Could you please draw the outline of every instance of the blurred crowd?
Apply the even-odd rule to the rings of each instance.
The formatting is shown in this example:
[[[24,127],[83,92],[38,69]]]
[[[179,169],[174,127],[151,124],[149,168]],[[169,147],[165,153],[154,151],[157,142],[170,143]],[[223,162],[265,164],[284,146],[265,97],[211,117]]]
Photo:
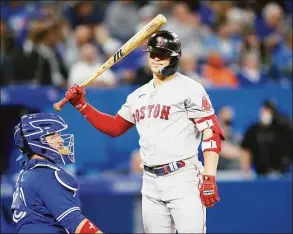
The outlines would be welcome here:
[[[63,88],[79,83],[94,73],[97,69],[103,63],[140,29],[159,13],[164,14],[169,22],[162,28],[177,32],[182,42],[182,57],[180,71],[203,84],[206,88],[229,87],[234,88],[261,85],[274,82],[281,83],[292,83],[292,1],[150,1],[146,0],[140,1],[123,0],[119,1],[4,1],[1,4],[1,85],[20,84],[29,84],[52,85]],[[101,76],[93,85],[97,87],[111,87],[121,85],[142,85],[149,81],[152,77],[146,61],[146,55],[143,51],[146,42]]]

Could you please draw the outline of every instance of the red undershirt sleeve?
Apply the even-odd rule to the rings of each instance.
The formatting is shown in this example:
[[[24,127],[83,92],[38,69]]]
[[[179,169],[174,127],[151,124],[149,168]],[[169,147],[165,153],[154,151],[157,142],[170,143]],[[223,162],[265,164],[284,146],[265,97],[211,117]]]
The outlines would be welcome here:
[[[124,133],[134,126],[134,124],[128,121],[123,118],[118,114],[115,116],[113,116],[100,112],[93,107],[89,104],[87,104],[87,105],[81,112],[85,117],[95,128],[104,133],[110,136],[115,137],[122,135]]]

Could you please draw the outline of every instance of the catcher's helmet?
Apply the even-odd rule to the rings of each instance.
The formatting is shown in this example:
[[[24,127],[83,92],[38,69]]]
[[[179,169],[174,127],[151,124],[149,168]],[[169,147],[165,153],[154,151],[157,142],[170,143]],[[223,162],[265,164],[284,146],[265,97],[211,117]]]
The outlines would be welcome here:
[[[145,51],[149,52],[156,53],[171,57],[171,60],[169,65],[165,67],[160,71],[162,75],[166,77],[171,75],[175,73],[178,69],[179,64],[179,60],[181,56],[181,43],[179,38],[178,35],[173,32],[165,30],[163,30],[155,33],[149,38],[147,48]]]
[[[14,139],[16,146],[22,153],[17,160],[19,160],[27,156],[35,153],[47,158],[57,164],[61,164],[66,165],[75,162],[74,157],[74,138],[73,134],[67,134],[59,135],[62,139],[62,145],[57,149],[50,146],[45,137],[48,135],[61,132],[68,128],[67,123],[59,116],[55,114],[51,113],[37,113],[33,114],[29,114],[22,116],[21,120],[19,124],[15,126],[14,131]]]

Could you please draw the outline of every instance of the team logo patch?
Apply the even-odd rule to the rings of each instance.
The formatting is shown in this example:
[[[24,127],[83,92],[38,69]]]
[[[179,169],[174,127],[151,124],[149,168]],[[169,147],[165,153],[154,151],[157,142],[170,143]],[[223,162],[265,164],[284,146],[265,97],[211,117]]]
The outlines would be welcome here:
[[[207,111],[211,111],[212,110],[212,106],[207,96],[203,96],[202,99],[202,110]]]
[[[157,41],[157,46],[162,46],[164,43],[164,38],[163,37],[159,37],[155,40]]]

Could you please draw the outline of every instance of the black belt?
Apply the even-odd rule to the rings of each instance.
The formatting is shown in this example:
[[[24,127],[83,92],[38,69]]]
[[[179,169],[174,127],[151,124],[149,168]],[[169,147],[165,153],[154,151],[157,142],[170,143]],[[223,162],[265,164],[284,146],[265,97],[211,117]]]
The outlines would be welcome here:
[[[149,172],[158,175],[156,176],[160,176],[168,174],[173,172],[185,166],[185,162],[181,160],[179,161],[174,162],[167,164],[161,165],[159,166],[151,167],[144,165],[144,169]]]

